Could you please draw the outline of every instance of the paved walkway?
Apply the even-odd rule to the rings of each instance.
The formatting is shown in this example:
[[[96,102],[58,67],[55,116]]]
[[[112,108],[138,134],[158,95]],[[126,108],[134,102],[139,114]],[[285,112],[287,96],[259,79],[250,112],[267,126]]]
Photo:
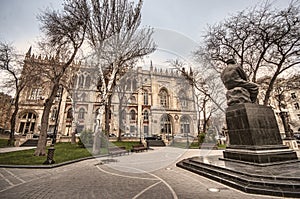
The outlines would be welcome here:
[[[108,157],[97,158],[79,162],[51,169],[28,169],[6,168],[0,168],[0,194],[1,198],[11,199],[28,198],[74,198],[121,199],[146,199],[153,198],[158,199],[162,198],[171,199],[191,199],[189,198],[206,199],[226,198],[235,199],[256,199],[277,198],[267,196],[247,194],[218,183],[180,168],[176,167],[175,163],[184,158],[199,156],[210,156],[223,154],[221,150],[201,150],[199,149],[189,150],[167,147],[155,148],[147,152],[133,153],[129,155],[119,156],[114,158]]]
[[[5,153],[9,152],[18,151],[32,149],[37,148],[35,147],[6,147],[4,148],[0,148],[0,153]]]

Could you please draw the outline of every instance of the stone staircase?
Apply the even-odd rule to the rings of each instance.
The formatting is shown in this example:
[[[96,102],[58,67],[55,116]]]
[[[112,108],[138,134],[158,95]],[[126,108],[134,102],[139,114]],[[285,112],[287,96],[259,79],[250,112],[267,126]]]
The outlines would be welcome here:
[[[148,140],[148,146],[151,147],[162,147],[166,146],[163,140]]]
[[[26,147],[33,146],[37,146],[38,142],[38,138],[34,139],[35,138],[31,139],[28,139],[23,143],[19,146],[22,147]]]
[[[300,178],[298,175],[292,176],[279,176],[269,175],[261,173],[261,174],[236,170],[204,163],[201,160],[200,162],[198,157],[186,159],[181,161],[176,164],[177,166],[195,173],[211,179],[229,186],[247,193],[267,195],[274,196],[285,197],[289,197],[300,198]],[[294,163],[295,168],[293,169],[298,169],[300,162]],[[292,169],[292,164],[288,166]]]

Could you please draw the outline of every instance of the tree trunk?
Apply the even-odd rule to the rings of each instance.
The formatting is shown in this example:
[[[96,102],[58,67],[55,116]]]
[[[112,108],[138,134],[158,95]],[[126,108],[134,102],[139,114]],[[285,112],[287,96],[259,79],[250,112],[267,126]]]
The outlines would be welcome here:
[[[49,116],[51,111],[52,105],[59,88],[59,85],[57,84],[53,86],[52,92],[50,96],[46,101],[44,107],[44,109],[41,120],[41,129],[38,142],[37,148],[35,151],[34,155],[37,156],[45,156],[46,154],[47,135],[49,119]]]
[[[278,73],[276,72],[270,81],[268,89],[267,89],[263,103],[266,107],[267,106],[269,101],[269,99],[271,95],[272,89],[273,91],[274,84],[278,75]]]
[[[110,131],[110,115],[111,111],[110,113],[111,105],[112,95],[109,95],[108,98],[108,102],[105,106],[105,132],[109,137]]]
[[[14,111],[11,118],[10,123],[11,127],[10,136],[8,142],[8,146],[14,146],[14,140],[15,142],[14,135],[16,123],[16,119],[19,108],[19,103],[18,105],[19,98],[19,94],[18,92],[15,98],[14,104],[15,108],[14,106]]]

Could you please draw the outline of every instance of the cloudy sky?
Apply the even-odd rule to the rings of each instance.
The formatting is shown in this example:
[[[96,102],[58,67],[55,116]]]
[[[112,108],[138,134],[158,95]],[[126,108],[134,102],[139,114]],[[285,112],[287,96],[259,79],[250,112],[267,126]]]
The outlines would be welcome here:
[[[201,38],[208,24],[212,25],[217,23],[237,12],[254,6],[263,1],[260,0],[145,0],[142,12],[142,26],[145,27],[149,26],[155,29],[154,39],[158,46],[158,50],[154,55],[148,56],[148,59],[156,59],[157,62],[163,62],[167,59],[171,59],[179,57],[184,58],[188,58],[197,45],[201,42]],[[36,18],[39,13],[49,7],[57,10],[61,9],[63,0],[0,0],[0,40],[12,43],[19,51],[25,53],[31,45],[35,44],[41,34],[39,30],[39,23]],[[279,8],[287,7],[290,1],[288,0],[275,0],[274,5]]]

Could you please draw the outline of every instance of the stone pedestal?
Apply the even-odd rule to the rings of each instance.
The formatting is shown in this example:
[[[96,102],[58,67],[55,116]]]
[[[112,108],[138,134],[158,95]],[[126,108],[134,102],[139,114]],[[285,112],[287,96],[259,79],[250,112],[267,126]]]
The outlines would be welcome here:
[[[290,149],[286,146],[282,144],[282,140],[280,134],[273,110],[269,107],[250,103],[244,103],[231,106],[228,107],[226,111],[226,118],[229,140],[229,145],[223,153],[224,160],[232,160],[258,164],[266,164],[294,160],[298,160],[296,152]]]

